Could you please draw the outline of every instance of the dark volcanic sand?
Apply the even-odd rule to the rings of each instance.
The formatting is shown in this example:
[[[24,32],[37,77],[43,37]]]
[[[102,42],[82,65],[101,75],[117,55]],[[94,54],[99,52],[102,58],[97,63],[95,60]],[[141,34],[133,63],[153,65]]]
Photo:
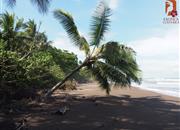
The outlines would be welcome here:
[[[26,117],[28,128],[31,130],[180,130],[180,103],[179,98],[171,97],[148,91],[145,91],[137,88],[117,89],[113,89],[110,96],[106,96],[105,92],[98,88],[96,83],[92,83],[88,84],[83,84],[78,87],[78,90],[69,92],[61,92],[59,91],[54,94],[54,98],[49,100],[45,103],[41,103],[31,108],[26,113],[19,116],[14,116],[14,120],[19,120],[23,117]],[[70,110],[64,115],[51,114],[55,111],[65,105],[70,107]],[[1,122],[0,130],[3,130]]]

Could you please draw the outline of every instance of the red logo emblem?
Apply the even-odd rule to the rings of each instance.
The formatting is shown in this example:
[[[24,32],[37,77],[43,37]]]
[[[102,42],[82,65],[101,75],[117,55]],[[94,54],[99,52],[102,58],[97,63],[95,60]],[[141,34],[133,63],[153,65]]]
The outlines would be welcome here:
[[[165,12],[167,15],[168,16],[176,17],[178,15],[177,10],[177,4],[176,0],[166,0],[165,11]]]

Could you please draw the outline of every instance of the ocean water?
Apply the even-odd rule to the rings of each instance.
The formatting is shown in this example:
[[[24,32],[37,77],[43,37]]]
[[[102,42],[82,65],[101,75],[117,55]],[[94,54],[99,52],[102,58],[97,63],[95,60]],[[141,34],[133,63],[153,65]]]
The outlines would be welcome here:
[[[143,80],[141,85],[133,84],[136,86],[142,89],[150,90],[151,91],[161,93],[167,95],[176,97],[180,97],[180,79],[145,79]]]

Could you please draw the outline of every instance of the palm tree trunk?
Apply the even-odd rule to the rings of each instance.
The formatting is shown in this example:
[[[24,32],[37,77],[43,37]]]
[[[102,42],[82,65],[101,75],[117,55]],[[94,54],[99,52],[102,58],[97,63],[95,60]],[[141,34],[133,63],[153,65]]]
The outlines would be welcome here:
[[[85,60],[81,65],[76,68],[70,73],[60,82],[58,83],[54,86],[45,94],[45,98],[49,97],[53,92],[59,88],[61,88],[64,83],[75,73],[78,71],[87,64],[87,60]]]

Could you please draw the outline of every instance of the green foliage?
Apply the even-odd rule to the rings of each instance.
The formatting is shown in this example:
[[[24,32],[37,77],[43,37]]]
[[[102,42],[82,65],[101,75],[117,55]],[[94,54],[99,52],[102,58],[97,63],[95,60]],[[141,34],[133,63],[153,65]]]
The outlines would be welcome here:
[[[0,50],[0,77],[1,77],[0,79],[1,87],[8,86],[11,84],[16,86],[23,85],[22,82],[25,78],[23,76],[25,71],[24,69],[18,61],[19,57],[16,52],[15,52]]]
[[[58,81],[61,81],[64,77],[65,75],[62,69],[62,68],[59,67],[59,65],[55,64],[51,66],[50,66],[49,70],[52,75],[53,73],[53,77]]]
[[[54,61],[58,66],[59,64],[59,66],[65,74],[67,74],[71,72],[72,70],[73,69],[78,66],[78,59],[76,55],[72,53],[70,53],[67,51],[66,50],[64,51],[61,50],[50,46],[46,51],[50,53],[52,56]]]
[[[22,20],[16,19],[15,16],[7,12],[0,16],[0,35],[1,33],[0,42],[0,95],[6,91],[9,95],[16,95],[16,92],[20,93],[20,90],[29,89],[33,89],[38,90],[42,88],[47,88],[52,86],[63,79],[70,71],[78,66],[78,60],[76,55],[67,51],[63,51],[54,47],[50,45],[51,41],[48,41],[48,39],[44,32],[39,32],[38,26],[33,20],[29,20],[27,23]],[[80,75],[79,72],[71,78],[79,79]]]
[[[53,52],[45,51],[38,51],[33,53],[28,57],[21,60],[22,58],[17,52],[7,51],[1,49],[0,54],[1,71],[0,75],[2,76],[1,78],[1,82],[11,83],[15,83],[16,85],[14,86],[27,86],[40,87],[40,86],[44,87],[48,87],[54,84],[58,81],[63,79],[65,74],[69,73],[73,68],[78,66],[77,62],[77,58],[74,54],[66,52],[67,51],[64,52],[55,48],[54,47]],[[20,82],[20,84],[17,83]]]
[[[73,79],[75,79],[81,83],[85,83],[93,80],[90,72],[87,68],[88,67],[86,67],[82,68],[79,72],[80,73],[76,73],[74,77],[76,77]]]

